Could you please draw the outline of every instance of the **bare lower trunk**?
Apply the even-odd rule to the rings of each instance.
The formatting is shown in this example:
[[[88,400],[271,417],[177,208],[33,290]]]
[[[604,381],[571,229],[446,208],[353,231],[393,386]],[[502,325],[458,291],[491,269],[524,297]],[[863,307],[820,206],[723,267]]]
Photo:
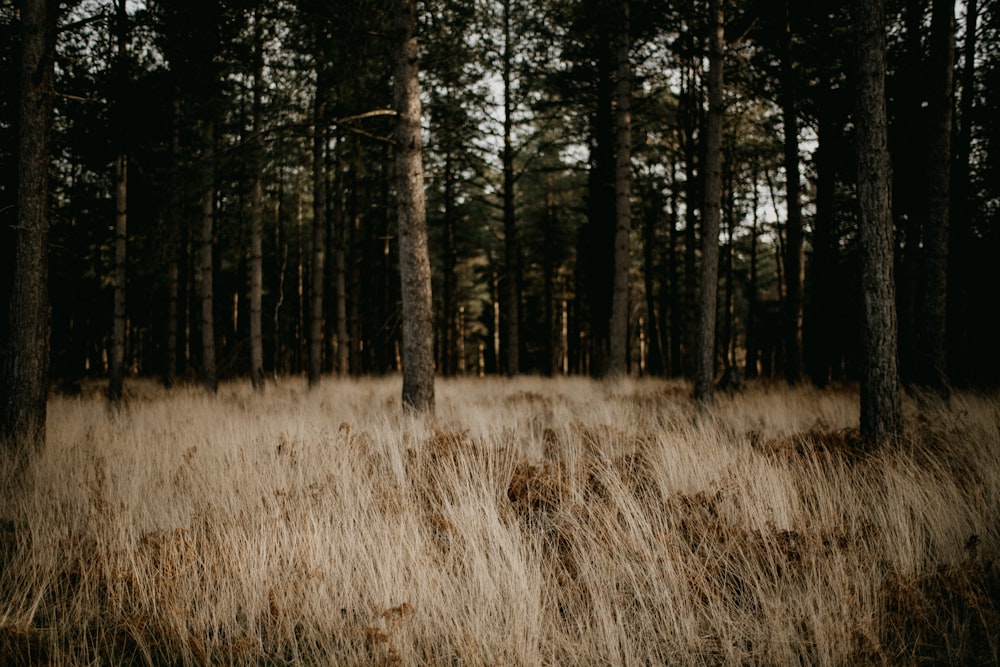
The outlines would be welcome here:
[[[199,285],[202,357],[202,380],[205,387],[211,392],[216,392],[218,387],[215,347],[213,269],[213,235],[215,195],[214,148],[214,121],[206,121],[203,131],[204,162],[203,169],[201,224],[199,238]]]
[[[709,48],[708,96],[709,102],[706,126],[705,200],[701,239],[702,261],[699,302],[698,335],[695,380],[695,401],[702,406],[710,404],[713,399],[715,364],[715,338],[719,260],[719,239],[722,187],[722,145],[724,20],[722,0],[712,0],[710,13],[711,25]]]
[[[395,67],[394,101],[398,116],[396,134],[396,160],[402,308],[402,354],[403,376],[402,401],[404,408],[431,414],[434,409],[434,372],[431,276],[427,242],[426,209],[422,160],[422,143],[420,131],[421,107],[418,74],[418,51],[414,0],[400,0],[398,7],[398,44]]]
[[[309,320],[308,382],[311,387],[318,384],[322,372],[324,331],[324,298],[326,242],[326,215],[325,126],[325,103],[323,99],[324,87],[318,82],[314,107],[313,162],[313,239],[311,273],[310,280],[311,292]]]
[[[24,464],[40,452],[44,445],[49,370],[50,310],[47,286],[48,272],[48,183],[50,124],[53,69],[52,59],[56,3],[45,0],[25,0],[21,10],[20,130],[18,137],[18,221],[14,232],[15,254],[14,279],[9,303],[10,337],[0,391],[3,397],[0,416],[0,438],[12,452],[16,462]]]
[[[262,316],[263,265],[262,257],[263,213],[263,183],[264,163],[262,134],[263,130],[263,111],[262,106],[263,80],[262,28],[259,7],[254,16],[253,127],[254,179],[251,204],[250,271],[249,299],[250,305],[250,372],[252,385],[256,389],[262,389],[264,385]]]
[[[861,213],[860,241],[863,318],[862,327],[862,367],[860,428],[862,437],[869,443],[878,444],[896,438],[902,432],[902,414],[899,388],[898,345],[893,264],[893,230],[890,199],[890,172],[885,91],[885,29],[883,0],[853,0],[852,5],[858,60],[858,83],[856,101],[858,168],[858,196]]]
[[[108,398],[113,405],[119,404],[123,395],[126,325],[126,263],[127,241],[127,156],[119,153],[115,161],[115,213],[114,236],[113,309],[112,340],[109,358],[109,375]]]
[[[630,186],[631,182],[631,71],[629,59],[629,7],[628,0],[622,2],[622,23],[616,36],[615,138],[615,226],[613,256],[613,287],[609,333],[609,343],[608,376],[620,376],[627,372],[631,208]]]

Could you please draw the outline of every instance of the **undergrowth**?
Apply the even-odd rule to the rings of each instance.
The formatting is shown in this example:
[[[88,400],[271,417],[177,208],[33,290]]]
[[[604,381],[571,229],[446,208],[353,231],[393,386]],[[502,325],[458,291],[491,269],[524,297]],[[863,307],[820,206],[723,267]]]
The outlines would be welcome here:
[[[721,398],[708,416],[692,410],[688,385],[671,382],[520,379],[439,380],[437,419],[402,414],[394,380],[328,381],[310,392],[300,380],[284,380],[255,395],[245,383],[226,385],[213,398],[192,387],[167,392],[137,383],[121,411],[109,413],[98,394],[51,400],[48,443],[26,495],[0,486],[0,665],[438,665],[997,664],[1000,657],[1000,403],[995,396],[955,393],[947,403],[926,397],[907,403],[907,437],[893,449],[861,450],[857,436],[857,394],[850,390],[789,389],[764,383]],[[12,474],[0,464],[0,484]]]

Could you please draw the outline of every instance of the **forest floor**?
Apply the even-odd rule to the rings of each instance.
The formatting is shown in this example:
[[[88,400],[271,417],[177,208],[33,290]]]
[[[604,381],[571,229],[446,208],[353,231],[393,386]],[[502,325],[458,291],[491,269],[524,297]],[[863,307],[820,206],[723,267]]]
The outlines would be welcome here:
[[[50,400],[48,446],[33,467],[31,491],[16,493],[7,483],[11,472],[0,463],[0,665],[439,665],[998,664],[1000,654],[1000,396],[958,392],[949,400],[906,398],[907,438],[891,448],[864,452],[857,448],[858,397],[855,388],[824,390],[752,383],[742,393],[721,395],[709,415],[695,413],[687,384],[661,380],[493,379],[438,380],[436,419],[417,418],[399,410],[399,378],[325,381],[311,392],[300,379],[284,379],[255,395],[247,383],[224,384],[216,397],[190,386],[168,391],[134,381],[124,408],[111,413],[98,392]]]

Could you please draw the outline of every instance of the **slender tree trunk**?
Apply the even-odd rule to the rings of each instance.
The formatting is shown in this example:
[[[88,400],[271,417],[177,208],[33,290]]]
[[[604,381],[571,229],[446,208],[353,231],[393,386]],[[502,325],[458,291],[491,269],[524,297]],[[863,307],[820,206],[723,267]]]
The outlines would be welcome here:
[[[613,266],[613,287],[610,326],[610,351],[607,370],[609,376],[620,376],[627,373],[631,214],[631,71],[629,54],[630,46],[629,32],[630,28],[629,0],[621,0],[621,23],[615,37],[616,77],[615,90],[615,224]]]
[[[173,387],[176,382],[179,361],[178,348],[180,285],[180,252],[182,247],[181,230],[180,162],[181,158],[180,127],[181,105],[179,87],[175,85],[171,120],[170,167],[168,179],[167,210],[165,216],[168,227],[168,239],[166,250],[168,254],[167,287],[167,317],[166,364],[163,381],[167,388]]]
[[[724,18],[722,0],[710,0],[710,13],[708,92],[708,111],[706,126],[705,200],[701,238],[702,264],[700,278],[698,332],[695,380],[695,400],[702,408],[713,402],[715,366],[715,339],[719,261],[719,240],[722,186],[722,153],[723,89]]]
[[[126,263],[127,241],[127,168],[128,160],[125,152],[120,152],[115,158],[115,211],[114,234],[113,313],[112,339],[109,360],[109,375],[108,398],[112,405],[120,405],[123,395],[126,336]]]
[[[543,284],[544,318],[546,325],[546,354],[545,371],[547,375],[554,376],[560,367],[563,352],[560,323],[556,321],[556,296],[555,292],[557,240],[556,230],[557,222],[557,212],[553,182],[553,176],[550,172],[546,178],[546,210],[543,231]]]
[[[855,34],[858,66],[855,118],[858,156],[858,196],[861,213],[860,241],[863,319],[862,328],[862,366],[860,431],[863,439],[871,444],[879,444],[899,437],[903,427],[899,380],[897,328],[893,263],[894,242],[890,198],[890,171],[885,90],[885,24],[883,0],[853,0],[851,6]]]
[[[312,387],[319,383],[323,365],[325,261],[326,253],[327,196],[325,160],[326,150],[326,109],[324,77],[323,72],[317,72],[317,82],[314,101],[313,116],[314,125],[312,154],[313,168],[313,194],[312,261],[310,273],[309,343],[308,360],[308,384]]]
[[[974,115],[976,58],[977,42],[976,35],[979,11],[979,0],[966,0],[963,52],[964,56],[960,86],[961,93],[956,137],[953,196],[953,212],[950,217],[949,265],[951,269],[948,287],[949,316],[948,321],[949,355],[950,374],[952,381],[962,382],[967,381],[972,360],[968,335],[969,299],[968,295],[970,243],[970,224],[973,208],[971,189],[972,121]]]
[[[832,378],[834,351],[839,344],[834,331],[837,325],[836,305],[835,301],[837,289],[835,273],[834,214],[836,182],[831,145],[835,137],[835,128],[832,115],[828,110],[820,108],[818,116],[818,143],[815,157],[817,176],[812,259],[811,268],[813,291],[809,316],[810,346],[810,373],[812,381],[818,386],[825,387]]]
[[[264,173],[263,116],[263,42],[261,8],[257,7],[254,14],[254,39],[253,92],[253,133],[252,142],[254,166],[254,178],[251,203],[250,237],[250,323],[250,371],[252,386],[259,391],[264,385],[262,313],[263,267],[262,239],[263,233],[263,177]]]
[[[25,0],[21,5],[21,46],[18,157],[18,203],[17,226],[14,232],[14,277],[9,305],[10,336],[0,391],[4,399],[0,419],[0,445],[5,444],[12,454],[19,470],[41,452],[45,444],[51,322],[48,289],[48,242],[49,230],[48,209],[51,113],[52,109],[54,29],[58,4],[51,0]]]
[[[418,53],[415,0],[399,0],[397,21],[398,40],[395,67],[394,100],[397,112],[396,149],[397,195],[403,325],[402,363],[403,371],[402,403],[405,409],[426,413],[434,412],[434,371],[431,276],[428,251],[425,196],[422,157],[421,120],[421,105],[418,74]]]
[[[792,49],[791,0],[785,0],[785,17],[786,21],[782,62],[782,101],[784,125],[784,162],[787,185],[786,257],[785,264],[786,295],[785,310],[785,358],[784,369],[786,381],[790,384],[796,384],[802,381],[803,350],[804,235],[801,209],[797,96],[797,81],[794,57]]]
[[[503,8],[504,34],[504,48],[502,68],[504,117],[503,122],[504,141],[502,154],[503,168],[503,217],[505,260],[502,303],[504,324],[503,335],[503,369],[508,376],[520,373],[520,328],[519,324],[521,268],[520,255],[520,244],[515,214],[513,149],[512,142],[513,118],[513,93],[512,70],[514,54],[511,33],[511,0],[504,0]]]
[[[443,291],[442,295],[443,309],[443,334],[441,362],[442,373],[448,377],[456,372],[457,360],[457,327],[458,303],[456,288],[456,255],[455,236],[456,228],[454,211],[455,189],[455,180],[452,151],[449,147],[445,156],[444,175],[443,250]]]
[[[216,393],[218,386],[216,363],[214,312],[213,262],[213,246],[215,203],[215,169],[214,160],[215,124],[214,120],[205,120],[202,130],[203,147],[201,219],[199,239],[199,285],[202,364],[202,380],[204,385],[210,392]]]
[[[694,378],[696,364],[698,295],[697,250],[697,239],[698,207],[704,203],[699,201],[699,186],[703,187],[704,165],[699,164],[696,134],[700,132],[701,90],[696,81],[693,65],[687,71],[683,118],[684,126],[685,184],[684,277],[682,311],[674,314],[682,324],[682,350],[679,356],[680,367],[686,377]]]
[[[348,311],[348,219],[354,217],[354,206],[347,207],[344,197],[344,177],[340,174],[339,160],[334,170],[338,173],[335,177],[334,198],[330,204],[333,211],[335,242],[334,270],[335,274],[335,308],[337,320],[336,330],[337,374],[343,378],[350,374],[351,352]],[[356,190],[357,182],[352,189]]]
[[[753,170],[752,184],[753,192],[751,211],[750,247],[749,262],[749,277],[746,290],[747,306],[746,333],[746,356],[745,377],[749,379],[757,378],[759,374],[758,367],[759,358],[756,325],[759,298],[758,277],[758,207],[759,203],[757,166],[755,162]]]
[[[922,284],[922,297],[918,303],[920,314],[918,321],[918,383],[946,394],[948,390],[946,322],[947,318],[947,297],[950,206],[951,202],[951,143],[953,112],[954,30],[954,0],[934,0],[931,30],[931,67],[930,104],[931,122],[929,136],[929,177],[927,217],[924,233]]]
[[[122,126],[125,120],[123,111],[127,80],[127,14],[124,0],[115,0],[116,15],[114,29],[117,45],[115,69],[115,93],[117,97],[112,103],[114,122],[121,132],[115,140],[117,147],[114,171],[115,193],[113,296],[112,336],[109,360],[109,374],[108,399],[113,406],[119,406],[123,395],[126,337],[127,194],[128,190],[127,171],[128,160]]]
[[[648,357],[647,372],[652,375],[659,375],[663,373],[663,343],[655,291],[657,274],[656,249],[657,245],[656,228],[661,216],[662,206],[662,197],[654,184],[650,184],[650,190],[647,196],[648,201],[643,229],[643,266],[646,309],[646,324],[650,350]]]
[[[669,308],[669,359],[666,364],[671,377],[678,377],[683,374],[682,357],[683,319],[683,286],[680,279],[681,265],[678,250],[681,233],[678,224],[679,187],[676,177],[676,164],[671,166],[670,229],[668,264]],[[664,325],[663,331],[668,330]]]

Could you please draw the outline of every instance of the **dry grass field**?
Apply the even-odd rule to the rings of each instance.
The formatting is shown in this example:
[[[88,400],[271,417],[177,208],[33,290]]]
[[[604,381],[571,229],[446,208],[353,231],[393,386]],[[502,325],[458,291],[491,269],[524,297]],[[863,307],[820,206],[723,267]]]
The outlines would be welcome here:
[[[245,383],[223,385],[216,398],[192,387],[166,393],[152,385],[132,383],[125,409],[112,415],[99,395],[52,398],[48,442],[27,498],[8,489],[9,471],[0,466],[0,665],[835,665],[998,664],[1000,655],[1000,397],[958,393],[948,402],[906,399],[908,439],[891,450],[860,452],[856,446],[857,394],[754,384],[741,394],[721,396],[711,415],[696,417],[685,384],[647,380],[604,384],[582,379],[438,380],[438,418],[425,421],[400,412],[398,377],[381,380],[327,381],[311,393],[301,380],[283,380],[256,396]]]

